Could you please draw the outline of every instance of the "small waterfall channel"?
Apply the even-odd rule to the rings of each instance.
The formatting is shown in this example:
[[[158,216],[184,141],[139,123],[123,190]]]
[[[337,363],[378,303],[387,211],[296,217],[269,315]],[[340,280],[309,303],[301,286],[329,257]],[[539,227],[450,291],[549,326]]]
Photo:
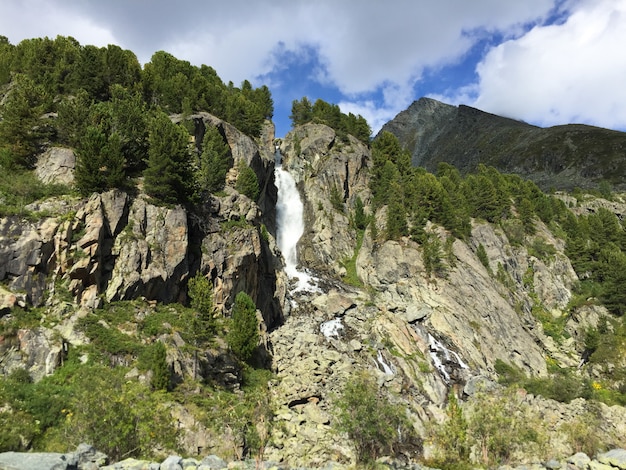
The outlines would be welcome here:
[[[318,289],[314,283],[314,277],[302,270],[298,269],[297,244],[304,231],[303,206],[295,181],[291,174],[282,168],[282,155],[276,146],[275,157],[275,182],[278,192],[276,212],[277,238],[277,244],[285,260],[285,271],[289,278],[297,281],[293,292],[304,291],[314,291]]]

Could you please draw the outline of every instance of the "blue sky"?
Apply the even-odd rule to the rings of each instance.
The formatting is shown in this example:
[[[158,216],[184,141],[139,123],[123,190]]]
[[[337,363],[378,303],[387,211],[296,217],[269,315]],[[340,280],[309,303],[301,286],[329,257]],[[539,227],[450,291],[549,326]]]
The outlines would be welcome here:
[[[74,37],[83,44],[117,44],[136,53],[140,61],[147,62],[156,50],[165,50],[196,65],[206,64],[215,68],[224,82],[250,80],[256,87],[265,84],[271,89],[275,104],[276,136],[283,136],[290,128],[289,116],[292,101],[303,97],[339,104],[343,111],[363,115],[375,131],[421,96],[429,96],[451,104],[464,104],[542,126],[579,122],[626,131],[626,17],[626,0],[345,0],[177,0],[2,0],[0,7],[0,32],[14,44],[25,38],[62,35]]]

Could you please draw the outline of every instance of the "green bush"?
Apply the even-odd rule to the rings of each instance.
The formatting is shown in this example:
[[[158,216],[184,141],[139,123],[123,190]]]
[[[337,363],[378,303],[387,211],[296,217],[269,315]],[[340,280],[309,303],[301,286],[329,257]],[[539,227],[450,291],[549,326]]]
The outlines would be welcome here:
[[[47,430],[59,425],[63,420],[62,410],[69,399],[69,394],[66,388],[61,385],[54,383],[47,377],[37,383],[33,383],[26,370],[18,369],[11,374],[7,379],[0,379],[0,406],[3,410],[0,414],[0,451],[14,451],[27,450],[32,447],[39,448],[42,439]]]
[[[346,270],[346,275],[342,279],[344,283],[357,287],[363,287],[363,283],[359,277],[357,272],[356,263],[364,238],[365,231],[362,229],[357,229],[356,238],[356,244],[352,258],[346,258],[340,263]]]
[[[547,243],[544,239],[539,237],[535,237],[532,242],[528,249],[529,254],[547,263],[556,254],[556,250],[554,246]]]
[[[385,395],[381,393],[374,377],[362,373],[346,384],[343,391],[336,404],[337,427],[339,431],[344,432],[351,440],[356,452],[356,456],[359,463],[367,466],[373,465],[376,459],[384,455],[396,455],[400,450],[420,448],[421,443],[401,406],[392,404]]]
[[[602,447],[602,443],[597,431],[601,424],[601,413],[597,404],[587,402],[585,405],[586,409],[584,413],[565,423],[561,426],[561,430],[565,432],[566,437],[574,452],[583,452],[589,455],[593,455]]]
[[[446,413],[447,419],[442,423],[432,427],[431,432],[437,450],[436,455],[432,464],[439,468],[446,470],[450,469],[459,470],[472,467],[469,464],[470,452],[468,430],[468,423],[463,414],[463,411],[455,395],[450,393],[448,399],[448,404],[446,408]]]
[[[256,316],[256,306],[251,298],[244,292],[239,292],[236,297],[232,312],[232,317],[227,339],[228,343],[232,350],[239,359],[245,362],[250,360],[258,345],[259,339],[258,323]]]
[[[586,381],[566,371],[562,371],[549,377],[541,378],[534,378],[530,379],[524,384],[524,388],[530,393],[561,402],[568,403],[572,400],[579,397],[590,398],[591,394],[590,384]]]
[[[166,358],[166,350],[165,345],[161,342],[157,341],[145,349],[140,358],[140,362],[144,362],[146,369],[152,370],[152,375],[150,383],[153,390],[162,390],[166,391],[170,389],[171,385],[171,376],[169,367]]]
[[[194,388],[194,392],[186,398],[188,404],[193,403],[202,412],[198,413],[201,422],[208,428],[214,431],[219,435],[229,436],[235,443],[231,448],[225,439],[218,444],[226,447],[222,452],[224,458],[241,460],[247,458],[254,458],[258,461],[263,461],[263,453],[270,437],[274,414],[271,404],[271,395],[268,389],[268,383],[272,377],[272,373],[265,369],[256,369],[248,365],[244,365],[241,391],[234,392],[218,388],[201,387],[199,394]],[[239,447],[242,441],[246,446]]]
[[[344,213],[344,201],[343,196],[341,192],[338,188],[336,184],[333,183],[330,188],[330,201],[332,206],[336,211],[340,213]]]
[[[530,407],[517,397],[512,389],[501,392],[479,393],[471,397],[468,402],[461,405],[454,395],[450,395],[446,412],[447,417],[444,422],[431,428],[430,434],[435,446],[435,457],[428,463],[444,470],[462,470],[474,468],[477,463],[492,468],[510,462],[512,456],[519,451],[535,456],[541,457],[545,437],[541,431],[541,424],[531,413]],[[516,369],[500,361],[496,366],[499,370],[509,374],[518,374]]]
[[[529,407],[512,392],[508,392],[502,395],[496,394],[479,394],[472,399],[472,405],[467,414],[468,426],[468,435],[470,439],[470,445],[476,449],[476,460],[484,465],[491,467],[508,463],[516,451],[532,454],[540,451],[545,437],[541,432],[541,424],[531,416]]]
[[[156,447],[175,451],[177,432],[163,396],[157,393],[151,393],[149,389],[140,383],[126,380],[124,376],[124,370],[120,368],[113,369],[98,365],[80,367],[71,377],[69,386],[73,392],[63,411],[65,418],[62,427],[57,430],[59,441],[64,435],[68,448],[74,448],[81,442],[88,442],[109,456],[114,461],[129,457],[149,456],[154,454]]]
[[[239,170],[235,186],[237,191],[255,201],[259,194],[259,185],[257,176],[253,169],[246,165],[242,159],[239,164],[238,170]]]
[[[526,377],[520,369],[499,359],[497,359],[494,365],[495,370],[498,375],[498,382],[504,385],[509,385],[518,384],[524,381]]]
[[[190,300],[191,307],[195,310],[190,328],[195,342],[208,340],[216,332],[215,310],[213,302],[213,286],[211,281],[199,272],[194,277],[189,280],[188,287],[188,293]]]
[[[115,326],[105,326],[97,315],[90,314],[85,317],[81,318],[78,323],[78,328],[85,333],[87,337],[91,339],[91,344],[101,351],[113,355],[136,357],[141,352],[144,347],[139,340],[119,331]]]
[[[0,161],[0,217],[16,215],[24,216],[31,215],[25,208],[25,206],[40,199],[68,194],[70,191],[67,186],[58,184],[43,184],[36,176],[34,172],[17,168],[13,169],[6,169]],[[0,156],[4,150],[0,148]]]

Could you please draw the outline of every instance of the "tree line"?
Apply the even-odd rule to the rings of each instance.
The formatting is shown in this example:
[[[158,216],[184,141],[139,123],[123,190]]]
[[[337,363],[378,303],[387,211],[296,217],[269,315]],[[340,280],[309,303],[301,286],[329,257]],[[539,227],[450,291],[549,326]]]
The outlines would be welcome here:
[[[373,163],[370,176],[373,210],[386,206],[386,229],[376,235],[385,239],[397,239],[408,237],[421,244],[424,250],[426,269],[440,270],[444,251],[437,236],[426,229],[428,221],[444,227],[452,236],[463,239],[470,235],[472,218],[488,221],[501,227],[513,245],[527,245],[536,233],[536,223],[541,221],[566,240],[566,252],[581,282],[578,288],[583,296],[597,298],[613,313],[620,316],[626,313],[626,293],[623,288],[626,283],[626,233],[624,225],[614,213],[603,207],[588,215],[576,216],[559,197],[542,192],[536,184],[517,175],[503,174],[493,167],[479,165],[475,172],[462,176],[456,168],[444,162],[440,163],[435,174],[428,172],[424,169],[412,166],[409,152],[402,148],[396,137],[384,131],[371,145]],[[530,248],[548,253],[550,248],[535,242]],[[359,218],[362,229],[366,224],[356,207],[355,221]]]
[[[292,108],[290,117],[293,126],[302,125],[310,122],[319,123],[327,125],[335,130],[340,138],[346,140],[348,134],[352,135],[369,146],[372,131],[365,118],[360,115],[348,114],[342,113],[338,105],[328,103],[318,98],[313,104],[306,96],[299,100],[292,101]]]
[[[253,88],[247,79],[237,88],[232,83],[224,84],[213,68],[204,65],[196,67],[163,51],[156,52],[142,69],[134,53],[114,45],[105,47],[83,46],[70,37],[27,39],[14,46],[4,37],[0,35],[0,94],[4,96],[0,114],[0,166],[12,170],[29,169],[33,167],[37,153],[49,143],[71,146],[77,149],[76,185],[82,194],[133,185],[134,177],[145,175],[147,193],[164,203],[185,202],[202,193],[219,191],[223,187],[225,174],[232,165],[232,158],[218,129],[209,129],[195,153],[190,145],[190,132],[182,126],[172,124],[168,116],[174,113],[187,117],[197,111],[206,111],[228,122],[252,137],[259,136],[264,120],[273,116],[273,102],[268,87]],[[48,115],[57,119],[44,119]]]

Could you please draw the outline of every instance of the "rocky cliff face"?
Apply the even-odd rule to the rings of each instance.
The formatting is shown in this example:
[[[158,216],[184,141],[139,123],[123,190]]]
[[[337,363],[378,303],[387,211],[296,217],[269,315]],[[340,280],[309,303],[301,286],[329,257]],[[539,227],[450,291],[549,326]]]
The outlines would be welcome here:
[[[559,345],[544,333],[542,325],[530,312],[538,304],[556,318],[565,314],[577,277],[563,251],[563,242],[553,236],[545,226],[538,225],[537,236],[554,248],[554,256],[539,260],[523,247],[511,245],[505,233],[488,224],[473,221],[470,239],[452,242],[445,277],[428,276],[423,262],[421,246],[408,239],[387,242],[372,238],[372,230],[367,230],[359,249],[355,229],[350,223],[357,195],[367,203],[370,197],[367,178],[370,151],[355,141],[339,142],[332,128],[311,124],[295,129],[280,143],[285,165],[297,181],[306,210],[306,230],[299,243],[300,263],[318,275],[320,292],[292,293],[295,306],[284,324],[271,333],[277,382],[273,392],[277,409],[275,434],[266,455],[287,457],[290,461],[310,465],[322,463],[338,455],[351,459],[351,447],[333,433],[333,404],[345,383],[359,371],[370,370],[392,401],[402,403],[423,437],[430,426],[442,419],[448,394],[452,391],[470,400],[478,391],[495,387],[497,361],[516,366],[530,376],[545,377],[548,371],[547,356],[560,367],[576,367],[581,358],[587,314],[569,320],[570,339]],[[549,428],[554,433],[550,445],[566,454],[569,450],[562,431],[577,413],[575,406],[528,397],[528,403],[536,414],[552,413]],[[346,273],[346,260],[353,258],[362,287],[347,286],[339,281]],[[452,110],[433,105],[428,114],[440,120],[448,119]],[[621,442],[619,427],[608,427],[604,437]],[[481,244],[485,249],[490,265],[488,270],[475,254]],[[614,411],[604,406],[600,414],[626,416],[622,407]],[[384,208],[375,218],[380,233],[384,228]],[[449,234],[429,226],[444,244]]]
[[[353,256],[356,239],[354,231],[349,228],[349,208],[353,207],[358,196],[365,202],[369,202],[370,196],[367,180],[368,169],[370,164],[369,151],[360,141],[349,136],[347,142],[339,141],[334,130],[327,126],[316,124],[306,124],[291,132],[280,147],[283,157],[283,167],[291,173],[304,197],[305,232],[299,242],[299,258],[303,264],[312,269],[333,274],[341,273],[343,269],[341,264],[345,259]],[[333,205],[333,199],[335,205],[340,204],[346,210],[338,211]],[[301,153],[295,152],[298,147]]]
[[[92,309],[104,302],[142,298],[167,303],[186,300],[186,282],[195,272],[208,273],[214,285],[216,305],[219,311],[228,311],[239,291],[248,292],[263,313],[266,325],[271,328],[281,322],[284,292],[279,253],[271,236],[261,237],[261,226],[270,219],[255,202],[227,186],[223,195],[211,199],[191,215],[182,207],[161,207],[153,205],[142,195],[135,197],[118,190],[93,195],[87,199],[62,198],[37,202],[27,209],[44,215],[35,221],[17,217],[0,218],[0,280],[8,287],[0,292],[3,313],[8,313],[13,306],[36,307],[55,304],[62,298]],[[273,184],[273,150],[260,146],[228,124],[207,114],[197,117],[200,122],[220,127],[225,132],[236,162],[242,158],[255,169],[264,192],[260,199],[267,204],[276,199]],[[57,353],[62,344],[62,338],[51,339],[45,332],[32,332],[40,340],[21,341],[3,349],[9,356],[14,353],[28,357],[25,364],[36,378],[53,371],[60,361]],[[5,374],[20,366],[20,361],[2,360],[0,367]],[[46,153],[45,160],[47,167],[55,167]],[[54,180],[55,176],[48,172],[46,177]]]
[[[35,381],[53,372],[64,360],[67,348],[88,341],[73,326],[96,307],[111,301],[144,298],[148,304],[185,301],[187,280],[199,271],[213,280],[215,305],[221,313],[231,309],[236,293],[246,291],[259,308],[265,328],[262,349],[269,352],[275,377],[270,383],[270,405],[273,411],[264,457],[295,465],[319,466],[331,461],[349,463],[356,459],[351,441],[336,431],[336,403],[345,385],[363,370],[373,375],[386,399],[401,406],[420,437],[402,450],[407,459],[433,455],[435,447],[428,439],[430,431],[445,419],[450,393],[462,399],[465,409],[482,406],[485,390],[494,400],[505,392],[498,385],[498,364],[510,364],[529,377],[545,378],[552,369],[575,368],[581,363],[587,327],[597,327],[608,314],[603,308],[583,305],[572,315],[565,317],[577,278],[564,252],[563,242],[538,221],[535,235],[553,254],[539,258],[523,246],[512,244],[503,229],[474,220],[469,238],[455,241],[442,229],[431,224],[425,228],[448,247],[444,272],[436,276],[426,272],[422,246],[407,238],[391,242],[375,236],[384,230],[385,207],[370,216],[377,229],[358,233],[353,222],[357,199],[371,212],[368,176],[371,162],[369,149],[354,138],[340,139],[330,127],[315,123],[295,128],[279,145],[285,167],[294,177],[304,204],[305,230],[298,246],[300,264],[314,274],[317,289],[291,291],[273,235],[280,228],[275,226],[274,145],[272,127],[267,127],[260,145],[209,114],[194,115],[197,142],[208,125],[217,126],[229,142],[235,161],[244,160],[256,171],[262,191],[258,204],[229,187],[190,213],[181,207],[157,207],[145,198],[114,190],[85,199],[61,198],[38,202],[29,209],[46,215],[35,221],[13,217],[0,219],[0,315],[11,316],[14,307],[46,306],[46,313],[38,324],[0,337],[0,374],[25,367]],[[585,400],[559,403],[520,391],[515,393],[516,414],[526,409],[548,436],[544,444],[557,455],[568,456],[578,451],[566,437],[580,419],[593,415],[602,444],[625,447],[625,408],[600,405],[591,412]],[[167,345],[167,362],[176,378],[194,376],[236,391],[241,383],[241,371],[226,345],[219,341],[192,359],[180,334],[171,326],[158,340]],[[189,454],[209,445],[212,435],[179,403],[172,412],[186,431],[182,442]],[[565,322],[568,338],[556,342],[532,312],[536,307]],[[444,124],[457,109],[427,102],[416,122],[431,119]],[[420,133],[414,140],[424,146],[437,140]],[[517,455],[521,461],[538,461],[544,454]],[[136,320],[149,314],[143,305],[132,312]],[[598,210],[591,202],[575,208],[580,211]],[[488,267],[476,255],[480,246],[485,250]],[[229,434],[228,445],[243,447]],[[618,204],[610,210],[624,211]]]

